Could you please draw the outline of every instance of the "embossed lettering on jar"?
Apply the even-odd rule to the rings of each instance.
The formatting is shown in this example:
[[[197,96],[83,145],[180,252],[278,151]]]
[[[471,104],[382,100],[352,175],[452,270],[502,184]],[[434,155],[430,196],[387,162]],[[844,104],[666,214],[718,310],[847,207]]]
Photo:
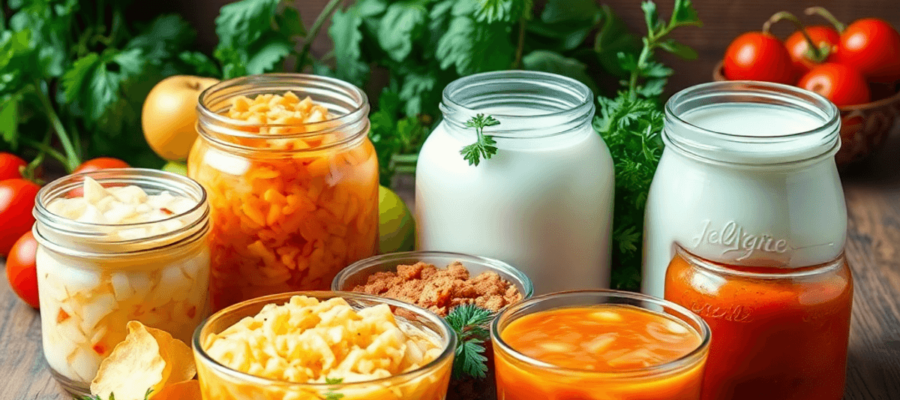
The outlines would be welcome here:
[[[703,384],[703,400],[729,399],[742,400],[768,399],[839,400],[843,395],[853,289],[852,275],[843,255],[847,224],[846,207],[833,156],[840,146],[838,110],[830,102],[815,94],[784,85],[750,82],[726,82],[695,86],[673,96],[666,105],[665,150],[650,190],[645,223],[644,291],[678,303],[704,318],[710,327],[713,338]]]

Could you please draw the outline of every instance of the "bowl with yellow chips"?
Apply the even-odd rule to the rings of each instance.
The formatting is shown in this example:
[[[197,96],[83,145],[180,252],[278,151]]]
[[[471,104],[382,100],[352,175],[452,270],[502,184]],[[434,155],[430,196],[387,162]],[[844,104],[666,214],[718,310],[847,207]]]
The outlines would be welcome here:
[[[452,369],[457,336],[445,321],[430,311],[395,300],[352,292],[295,292],[262,297],[233,305],[209,317],[196,331],[193,340],[193,349],[203,398],[222,400],[256,399],[301,400],[388,400],[441,400],[445,397]]]

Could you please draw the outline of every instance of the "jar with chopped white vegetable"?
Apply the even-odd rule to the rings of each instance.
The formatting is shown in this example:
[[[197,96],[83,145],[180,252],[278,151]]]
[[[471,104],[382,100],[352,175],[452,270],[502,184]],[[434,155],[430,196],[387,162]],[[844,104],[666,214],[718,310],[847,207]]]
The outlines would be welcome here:
[[[36,219],[34,235],[39,244],[36,259],[42,323],[43,351],[53,374],[67,390],[75,394],[86,394],[101,362],[126,335],[126,322],[134,320],[169,332],[176,338],[189,343],[192,334],[207,312],[210,255],[206,239],[209,229],[209,210],[204,189],[190,178],[162,171],[139,169],[111,169],[67,176],[45,186],[38,194],[34,212]]]

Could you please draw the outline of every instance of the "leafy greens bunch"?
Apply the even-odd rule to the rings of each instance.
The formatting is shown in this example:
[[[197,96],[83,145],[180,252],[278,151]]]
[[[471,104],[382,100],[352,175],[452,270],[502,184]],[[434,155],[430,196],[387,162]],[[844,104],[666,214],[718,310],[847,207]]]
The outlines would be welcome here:
[[[475,73],[519,68],[563,74],[579,80],[596,90],[599,84],[591,78],[591,71],[607,71],[624,77],[625,71],[616,63],[607,63],[619,51],[637,52],[639,43],[609,8],[597,6],[594,0],[549,0],[538,11],[531,0],[360,0],[334,13],[329,33],[334,42],[334,70],[318,64],[316,70],[371,89],[372,83],[387,82],[380,90],[377,110],[373,113],[371,137],[379,156],[382,184],[389,185],[395,172],[414,172],[417,154],[428,133],[440,119],[441,89],[454,80]]]
[[[663,126],[663,116],[661,96],[668,77],[674,72],[653,59],[658,49],[689,59],[698,57],[692,49],[667,37],[674,29],[687,26],[700,26],[701,22],[689,0],[675,0],[673,11],[669,21],[662,20],[659,16],[656,5],[651,1],[645,1],[642,6],[648,31],[646,36],[642,38],[643,47],[638,55],[621,52],[616,55],[621,68],[628,72],[628,78],[622,82],[623,87],[614,98],[598,97],[599,109],[593,123],[595,129],[600,133],[610,150],[615,166],[615,200],[613,240],[617,267],[613,269],[612,283],[619,288],[637,288],[640,282],[640,270],[644,212],[649,188],[663,149],[661,134]]]
[[[154,85],[165,77],[180,74],[192,74],[221,78],[288,70],[301,71],[317,62],[309,55],[312,42],[341,0],[331,0],[308,31],[303,25],[299,13],[288,0],[243,0],[223,6],[215,23],[219,41],[212,58],[193,49],[197,32],[179,15],[163,15],[145,23],[125,21],[129,0],[10,0],[6,8],[0,7],[0,149],[7,148],[17,153],[36,152],[39,160],[46,155],[58,160],[69,173],[85,159],[103,155],[116,156],[135,166],[158,166],[163,163],[150,149],[141,134],[140,115],[144,99]]]
[[[140,108],[144,98],[155,83],[164,77],[192,69],[180,57],[194,40],[195,32],[182,18],[166,14],[133,30],[124,17],[125,2],[80,2],[76,0],[11,0],[8,4],[10,16],[0,15],[0,135],[3,146],[22,154],[22,146],[57,159],[69,172],[78,166],[84,157],[116,154],[136,165],[147,165],[158,161],[140,135]],[[59,141],[61,152],[52,147],[53,140]]]

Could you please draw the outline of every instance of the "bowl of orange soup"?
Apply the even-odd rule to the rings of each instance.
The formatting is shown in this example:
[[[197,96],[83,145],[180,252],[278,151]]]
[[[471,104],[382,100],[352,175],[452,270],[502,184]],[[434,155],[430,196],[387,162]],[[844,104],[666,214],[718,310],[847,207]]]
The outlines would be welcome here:
[[[534,400],[557,399],[600,400],[617,399],[642,400],[699,400],[702,379],[710,342],[710,330],[703,320],[683,307],[673,303],[641,294],[608,290],[563,292],[536,297],[505,309],[492,323],[491,332],[494,348],[498,398],[506,400]]]

